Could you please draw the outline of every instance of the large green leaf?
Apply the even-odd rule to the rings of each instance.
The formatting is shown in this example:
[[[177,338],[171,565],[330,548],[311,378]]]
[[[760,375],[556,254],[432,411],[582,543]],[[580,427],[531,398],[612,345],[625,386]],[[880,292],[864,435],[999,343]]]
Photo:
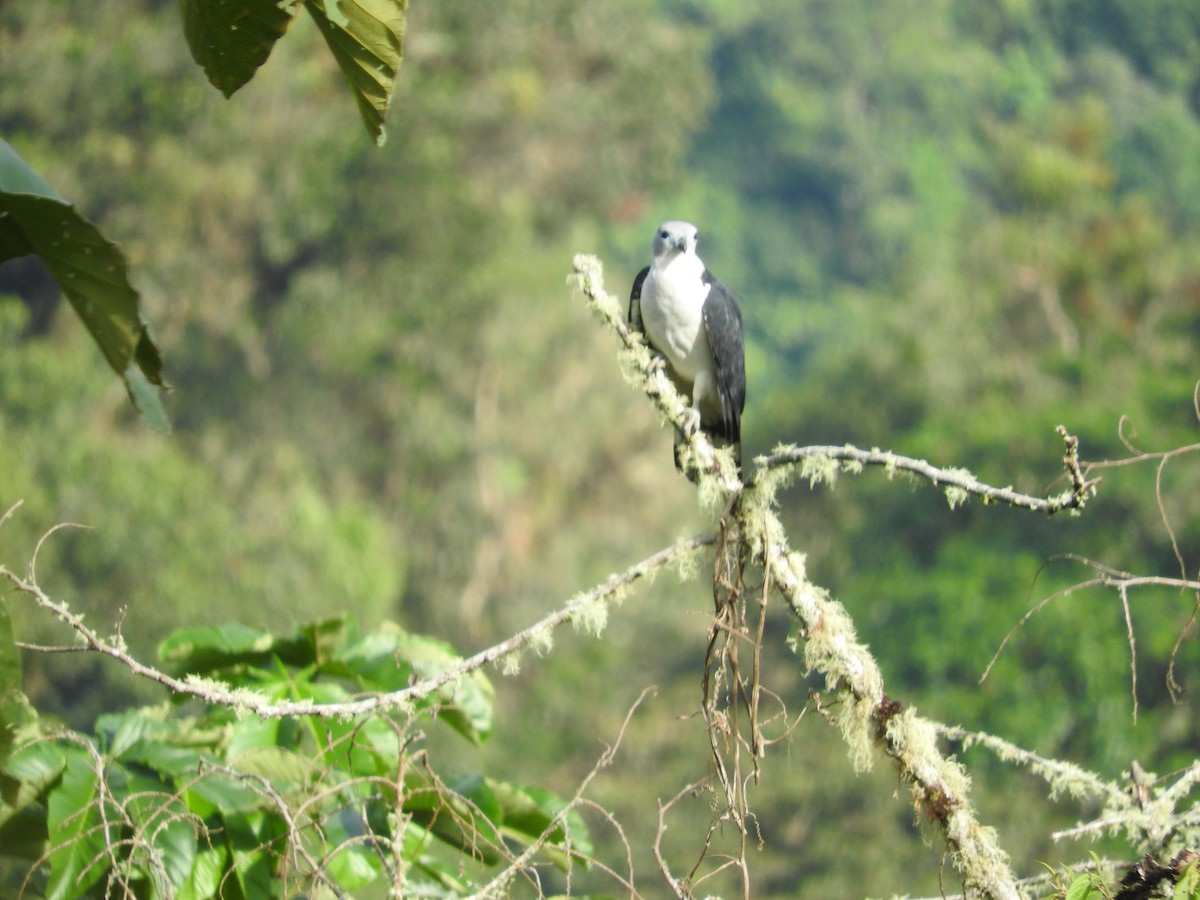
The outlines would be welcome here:
[[[99,789],[97,775],[90,758],[73,747],[67,754],[67,761],[61,784],[50,793],[48,803],[48,829],[51,836],[50,875],[46,893],[48,898],[61,898],[81,896],[104,875],[105,830],[97,806]]]
[[[252,78],[256,70],[266,61],[275,43],[286,31],[295,15],[295,4],[281,4],[278,0],[179,0],[184,20],[184,32],[193,58],[204,70],[210,82],[228,98]]]
[[[407,0],[304,0],[306,8],[315,21],[350,86],[371,137],[380,146],[385,140],[383,121],[394,90],[396,77],[402,60]]]
[[[121,376],[136,408],[150,426],[165,431],[170,425],[160,398],[164,385],[160,355],[142,315],[139,296],[129,283],[125,258],[117,246],[106,239],[99,230],[50,187],[6,142],[0,139],[0,261],[30,254],[38,255],[92,335],[111,367]]]

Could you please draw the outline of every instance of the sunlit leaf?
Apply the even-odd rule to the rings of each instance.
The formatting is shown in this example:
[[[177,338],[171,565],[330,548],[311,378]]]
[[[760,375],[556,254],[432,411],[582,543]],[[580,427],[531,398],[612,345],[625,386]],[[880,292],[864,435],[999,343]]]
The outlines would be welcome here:
[[[286,31],[295,15],[296,6],[273,0],[180,0],[184,23],[184,32],[193,58],[204,70],[210,82],[228,98],[252,78],[255,72],[267,59],[275,43]]]
[[[205,900],[219,895],[219,890],[229,851],[225,846],[204,844],[198,853],[188,878],[180,887],[176,895],[177,900]]]
[[[147,424],[164,431],[170,424],[161,397],[164,386],[161,357],[142,315],[139,296],[129,283],[125,256],[99,230],[52,189],[7,143],[0,139],[0,262],[19,256],[37,254],[88,329],[111,367],[122,377],[132,401]]]
[[[230,760],[232,766],[239,772],[264,778],[276,785],[292,785],[303,784],[313,770],[312,763],[302,756],[285,748],[279,747],[265,747],[247,751]]]
[[[305,0],[305,6],[317,25],[349,84],[369,133],[377,144],[382,145],[385,139],[383,121],[394,90],[396,77],[403,57],[403,43],[407,0]]]

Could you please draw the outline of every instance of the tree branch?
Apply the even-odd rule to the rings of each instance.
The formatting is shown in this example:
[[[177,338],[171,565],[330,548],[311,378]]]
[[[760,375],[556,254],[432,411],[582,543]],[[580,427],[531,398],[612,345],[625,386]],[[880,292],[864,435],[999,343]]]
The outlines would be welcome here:
[[[64,605],[52,600],[40,587],[33,576],[23,579],[5,566],[0,566],[0,576],[74,630],[86,649],[112,658],[135,674],[164,686],[173,693],[195,697],[207,703],[229,707],[266,718],[294,716],[345,717],[403,708],[484,666],[511,656],[526,646],[543,641],[550,630],[568,621],[580,622],[586,627],[595,622],[604,603],[629,585],[687,552],[714,543],[715,535],[709,534],[685,539],[650,556],[577,597],[559,609],[518,633],[402,690],[375,695],[351,702],[323,704],[311,701],[273,701],[249,689],[234,689],[220,682],[193,676],[175,677],[145,664],[131,656],[121,643],[102,638]]]
[[[936,467],[925,461],[878,449],[864,450],[851,446],[825,446],[783,447],[768,455],[755,459],[761,471],[799,465],[802,476],[814,481],[831,478],[837,471],[830,463],[842,462],[841,470],[856,473],[866,466],[882,466],[891,474],[898,471],[911,473],[927,480],[936,486],[945,486],[948,499],[953,508],[973,494],[983,498],[984,503],[1002,503],[1021,508],[1053,514],[1063,510],[1081,510],[1095,493],[1099,479],[1088,480],[1084,477],[1078,455],[1078,441],[1063,425],[1057,429],[1065,444],[1063,463],[1072,486],[1070,490],[1056,496],[1040,498],[1018,492],[1009,487],[1000,488],[988,485],[964,469]]]
[[[702,499],[723,501],[727,512],[722,524],[728,527],[732,515],[746,556],[762,564],[769,580],[780,590],[802,627],[803,651],[808,668],[824,674],[827,688],[845,699],[848,713],[838,718],[855,767],[863,770],[870,765],[872,741],[895,761],[901,778],[909,785],[914,801],[941,828],[953,865],[962,874],[968,894],[1013,900],[1019,897],[1006,855],[999,847],[994,831],[979,824],[967,798],[969,780],[959,764],[943,757],[937,749],[934,725],[884,694],[881,672],[865,646],[858,642],[848,612],[822,589],[807,580],[803,555],[789,550],[784,529],[775,512],[777,491],[802,451],[760,461],[750,483],[745,486],[722,464],[700,476]],[[661,413],[675,425],[680,425],[683,401],[657,365],[641,338],[629,331],[614,299],[604,291],[600,262],[593,256],[577,255],[574,280],[600,318],[616,332],[623,345],[622,361],[627,377],[650,397]],[[912,470],[925,476],[945,472],[912,460]],[[694,448],[702,457],[708,440],[697,434]],[[829,457],[825,451],[846,452],[846,448],[818,448],[809,455]],[[959,476],[964,485],[986,487],[971,479]],[[1068,439],[1068,457],[1074,457],[1075,439]],[[1078,491],[1081,496],[1091,487],[1085,483]]]

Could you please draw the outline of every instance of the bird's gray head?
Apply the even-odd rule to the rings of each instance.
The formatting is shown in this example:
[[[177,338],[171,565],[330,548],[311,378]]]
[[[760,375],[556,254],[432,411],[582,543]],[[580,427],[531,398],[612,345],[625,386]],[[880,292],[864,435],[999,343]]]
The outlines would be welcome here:
[[[667,258],[677,252],[688,253],[694,253],[698,236],[698,232],[695,226],[690,223],[682,221],[666,221],[656,230],[652,245],[652,251],[655,259]]]

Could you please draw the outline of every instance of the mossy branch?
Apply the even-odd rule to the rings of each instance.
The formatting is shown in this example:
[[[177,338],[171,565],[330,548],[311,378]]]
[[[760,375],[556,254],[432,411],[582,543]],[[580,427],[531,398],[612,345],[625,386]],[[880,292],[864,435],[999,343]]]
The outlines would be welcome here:
[[[1044,498],[1021,493],[1009,487],[995,487],[982,482],[965,469],[937,467],[925,461],[878,449],[864,450],[849,445],[831,446],[780,447],[770,454],[755,460],[762,471],[787,467],[794,468],[811,481],[830,480],[840,471],[857,473],[867,466],[882,466],[888,473],[907,472],[944,488],[951,507],[959,506],[970,494],[981,497],[984,503],[1003,503],[1014,507],[1052,514],[1065,510],[1080,511],[1096,492],[1100,479],[1086,479],[1078,454],[1078,440],[1062,425],[1056,429],[1064,442],[1063,466],[1072,487],[1060,494]]]
[[[935,725],[885,694],[881,672],[867,648],[857,640],[853,623],[844,607],[806,577],[804,556],[788,548],[785,531],[775,512],[778,492],[793,464],[805,456],[799,449],[761,460],[747,486],[719,466],[700,480],[700,490],[718,490],[728,511],[722,526],[736,529],[747,558],[762,565],[771,584],[781,592],[800,625],[804,658],[809,669],[825,676],[827,689],[841,697],[846,706],[838,720],[856,769],[870,766],[872,743],[894,760],[901,778],[908,784],[915,806],[937,824],[942,831],[952,864],[960,872],[969,895],[1014,900],[1019,896],[1006,854],[1000,849],[994,831],[979,823],[968,799],[969,780],[961,765],[938,752]],[[614,330],[623,345],[622,362],[633,385],[642,389],[670,422],[680,425],[684,402],[652,358],[640,336],[630,332],[615,300],[604,291],[601,264],[594,256],[578,255],[574,259],[575,282],[602,320]],[[809,456],[831,458],[829,451],[848,454],[846,448],[816,448]],[[708,450],[703,434],[695,436],[695,448],[702,457]],[[910,470],[928,476],[922,467],[941,473],[919,461],[910,461]],[[972,479],[959,478],[965,491],[980,485]],[[872,460],[871,454],[864,454],[863,464]]]
[[[598,607],[614,600],[632,583],[701,547],[713,544],[717,536],[710,534],[687,538],[657,552],[581,594],[520,632],[404,689],[340,703],[321,703],[313,701],[276,701],[248,689],[234,689],[219,681],[188,675],[177,677],[145,664],[131,655],[120,639],[105,639],[62,603],[53,600],[39,585],[36,574],[37,549],[28,576],[22,577],[0,564],[0,578],[75,631],[81,649],[110,657],[136,675],[159,684],[175,694],[191,696],[208,703],[267,718],[309,716],[342,718],[404,709],[490,663],[508,663],[509,670],[516,668],[512,662],[524,648],[544,646],[551,630],[569,621],[596,633],[602,614]],[[24,649],[47,652],[63,649],[21,645]],[[0,517],[0,525],[20,506],[19,501]],[[38,549],[55,532],[54,528],[38,542]]]

